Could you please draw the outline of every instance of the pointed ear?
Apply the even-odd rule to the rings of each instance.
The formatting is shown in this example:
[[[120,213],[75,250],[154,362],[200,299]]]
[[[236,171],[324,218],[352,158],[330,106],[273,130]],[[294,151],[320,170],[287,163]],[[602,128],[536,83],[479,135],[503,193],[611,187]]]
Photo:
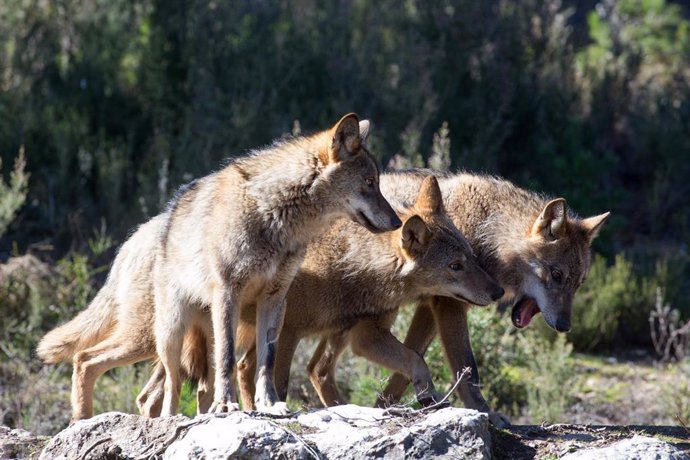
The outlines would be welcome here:
[[[610,215],[610,211],[602,214],[595,216],[583,219],[579,223],[580,227],[581,227],[590,243],[597,237],[601,228]]]
[[[402,228],[402,246],[404,250],[413,255],[418,253],[425,249],[429,241],[430,236],[430,232],[422,218],[417,215],[414,215],[405,221]]]
[[[547,203],[542,212],[537,218],[533,224],[531,232],[533,236],[540,236],[544,239],[549,240],[555,240],[560,238],[565,235],[567,226],[567,206],[565,198],[558,198]]]
[[[421,213],[426,215],[442,213],[444,211],[442,195],[438,181],[435,176],[429,174],[423,181],[416,199],[414,207]]]
[[[369,120],[363,120],[358,123],[360,124],[359,125],[360,141],[362,145],[366,144],[367,137],[368,137],[370,129],[370,124]]]
[[[361,141],[360,134],[360,129],[358,115],[351,113],[344,116],[332,129],[333,135],[329,158],[330,163],[336,163],[344,160],[356,154],[360,146]]]

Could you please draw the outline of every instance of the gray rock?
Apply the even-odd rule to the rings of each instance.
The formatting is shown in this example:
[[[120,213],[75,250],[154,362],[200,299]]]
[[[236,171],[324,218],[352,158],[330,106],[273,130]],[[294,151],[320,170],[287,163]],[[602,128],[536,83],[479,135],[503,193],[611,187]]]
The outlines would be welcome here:
[[[585,449],[563,456],[561,460],[584,460],[588,459],[607,460],[686,460],[690,459],[690,453],[681,450],[668,443],[652,437],[642,436],[637,435],[631,438],[619,441],[606,447]]]
[[[328,459],[401,458],[424,458],[434,459],[449,458],[489,459],[491,449],[487,415],[468,409],[449,408],[427,413],[410,411],[398,416],[387,415],[384,410],[347,405],[300,414],[291,418],[276,418],[239,412],[222,416],[204,415],[191,420],[185,417],[149,419],[133,415],[114,413],[103,414],[77,423],[58,434],[43,451],[41,458],[134,458],[160,455],[164,458],[203,458],[207,459],[236,457],[262,459],[285,458],[297,459],[318,458]]]
[[[36,436],[27,431],[19,429],[11,429],[4,426],[0,426],[0,459],[28,459],[37,457],[44,445],[48,442],[49,438],[44,436]]]
[[[77,422],[65,429],[52,438],[41,454],[40,459],[75,459],[131,458],[144,457],[154,454],[159,446],[164,444],[166,439],[175,432],[176,426],[190,420],[183,416],[164,418],[152,419],[135,415],[112,412]]]
[[[223,418],[205,416],[203,423],[190,428],[184,437],[170,446],[163,458],[226,458],[230,456],[257,458],[311,458],[316,457],[332,459],[385,458],[456,458],[483,459],[490,458],[490,440],[487,415],[472,410],[448,408],[426,414],[392,417],[386,415],[382,409],[366,408],[353,405],[345,405],[299,415],[292,419],[262,419],[238,412]]]

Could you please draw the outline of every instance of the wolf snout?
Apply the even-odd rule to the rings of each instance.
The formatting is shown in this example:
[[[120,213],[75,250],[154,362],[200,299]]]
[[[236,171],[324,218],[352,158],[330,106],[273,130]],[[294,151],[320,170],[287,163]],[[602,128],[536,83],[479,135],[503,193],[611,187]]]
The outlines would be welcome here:
[[[390,225],[392,230],[394,230],[399,228],[402,226],[402,222],[400,218],[396,215],[392,217],[391,216]]]
[[[565,319],[561,318],[556,321],[555,328],[558,332],[569,332],[571,328],[571,323],[569,319]]]
[[[503,297],[505,293],[504,289],[501,287],[497,285],[490,295],[492,301],[496,301]]]

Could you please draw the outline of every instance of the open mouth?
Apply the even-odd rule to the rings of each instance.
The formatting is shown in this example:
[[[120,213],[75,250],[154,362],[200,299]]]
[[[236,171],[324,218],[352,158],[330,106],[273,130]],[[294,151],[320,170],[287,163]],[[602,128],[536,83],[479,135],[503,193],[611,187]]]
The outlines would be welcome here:
[[[364,213],[358,210],[357,215],[357,221],[362,225],[369,231],[373,233],[382,233],[383,231],[372,223]]]
[[[518,328],[523,328],[528,326],[534,316],[541,312],[541,311],[535,299],[528,297],[523,297],[512,307],[511,317],[513,324]]]

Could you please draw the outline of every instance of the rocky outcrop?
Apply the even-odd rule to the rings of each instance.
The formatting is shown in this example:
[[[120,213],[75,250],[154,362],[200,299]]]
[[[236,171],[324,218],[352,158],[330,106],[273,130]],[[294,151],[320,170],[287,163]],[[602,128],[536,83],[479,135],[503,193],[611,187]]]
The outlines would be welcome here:
[[[629,439],[626,439],[616,442],[609,446],[605,447],[587,449],[583,449],[571,454],[563,456],[561,460],[586,460],[590,459],[607,460],[625,460],[629,459],[644,460],[686,460],[690,457],[690,453],[682,450],[656,438],[637,435]]]
[[[74,424],[54,437],[42,452],[41,459],[78,458],[147,458],[155,455],[164,458],[227,458],[231,457],[261,459],[289,458],[296,459],[322,458],[326,459],[389,458],[452,458],[491,459],[490,435],[487,415],[472,410],[447,408],[432,412],[408,411],[393,415],[379,409],[347,405],[301,414],[288,418],[276,418],[239,412],[222,416],[204,415],[191,420],[182,416],[171,418],[148,419],[133,415],[114,413],[103,414]]]
[[[0,425],[0,459],[21,459],[37,457],[50,438],[45,436],[35,436],[27,431],[19,429],[11,429]]]
[[[535,426],[514,426],[507,430],[490,429],[486,415],[467,409],[446,408],[435,411],[417,411],[406,409],[391,411],[348,405],[296,414],[290,417],[273,417],[263,414],[238,412],[221,416],[205,415],[192,419],[182,416],[152,419],[121,413],[108,413],[75,423],[52,438],[36,437],[25,431],[0,427],[0,458],[83,459],[213,458],[290,459],[438,458],[503,459],[561,458],[575,460],[595,458],[604,460],[647,459],[669,460],[690,459],[690,432],[682,427],[565,425]]]

